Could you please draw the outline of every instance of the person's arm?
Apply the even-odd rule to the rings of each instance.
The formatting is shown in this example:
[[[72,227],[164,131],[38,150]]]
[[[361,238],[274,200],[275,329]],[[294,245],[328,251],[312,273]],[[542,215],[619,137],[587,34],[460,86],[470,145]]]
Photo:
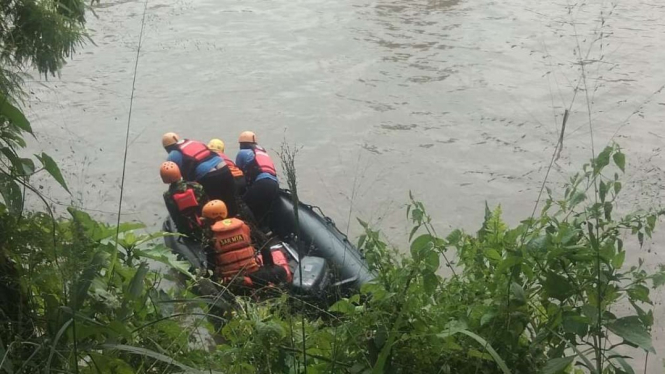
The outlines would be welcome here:
[[[181,169],[182,167],[182,162],[183,160],[182,155],[180,152],[176,151],[170,151],[167,157],[167,161],[170,161],[176,163]]]
[[[254,157],[254,153],[250,150],[244,149],[239,151],[236,157],[236,166],[242,170],[244,173],[246,170],[246,166],[252,161]]]

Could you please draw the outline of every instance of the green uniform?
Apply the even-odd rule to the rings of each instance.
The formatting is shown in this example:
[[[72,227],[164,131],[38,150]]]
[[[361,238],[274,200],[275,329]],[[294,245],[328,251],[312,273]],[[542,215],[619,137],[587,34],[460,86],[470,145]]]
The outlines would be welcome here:
[[[199,184],[195,182],[189,182],[182,180],[171,184],[168,190],[163,195],[167,209],[179,232],[200,241],[203,236],[201,225],[199,221],[201,214],[202,207],[208,202],[208,198],[204,191],[203,187]],[[173,197],[176,194],[185,192],[191,189],[198,203],[198,207],[181,211]]]

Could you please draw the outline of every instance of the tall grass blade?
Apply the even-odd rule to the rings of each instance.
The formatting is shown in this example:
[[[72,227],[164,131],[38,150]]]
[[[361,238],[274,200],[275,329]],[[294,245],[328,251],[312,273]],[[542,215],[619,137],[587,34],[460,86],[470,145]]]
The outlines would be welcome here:
[[[470,331],[461,329],[452,329],[447,332],[437,335],[438,337],[445,338],[452,336],[458,333],[464,334],[473,339],[483,346],[492,357],[501,370],[505,374],[512,374],[506,364],[503,360],[487,341],[481,337]]]

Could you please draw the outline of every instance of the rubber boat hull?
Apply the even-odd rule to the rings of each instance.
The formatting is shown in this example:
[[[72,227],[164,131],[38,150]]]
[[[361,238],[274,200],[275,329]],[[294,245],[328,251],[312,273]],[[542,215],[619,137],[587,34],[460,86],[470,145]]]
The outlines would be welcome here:
[[[290,249],[294,249],[298,253],[291,256],[295,263],[302,260],[302,264],[309,263],[306,259],[310,257],[319,257],[324,259],[330,269],[332,276],[331,286],[338,292],[347,294],[360,289],[362,285],[372,280],[374,276],[368,267],[364,258],[357,248],[350,243],[345,235],[339,231],[332,220],[316,212],[313,207],[300,202],[298,206],[298,223],[296,223],[296,209],[289,191],[281,190],[272,208],[269,225],[273,233],[279,237]],[[207,259],[199,243],[183,237],[165,236],[165,244],[178,254],[188,261],[196,268],[205,268]],[[175,232],[175,227],[169,218],[164,223],[164,231]]]

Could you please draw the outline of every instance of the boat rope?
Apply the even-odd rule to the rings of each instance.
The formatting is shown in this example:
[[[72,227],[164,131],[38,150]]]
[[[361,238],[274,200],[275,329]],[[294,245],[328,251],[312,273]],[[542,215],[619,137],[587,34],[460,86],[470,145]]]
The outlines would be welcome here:
[[[122,207],[126,170],[129,142],[129,138],[135,91],[135,86],[137,75],[138,66],[144,31],[148,0],[145,0],[137,49],[133,76],[127,124],[126,129],[124,150],[121,181],[120,188],[120,194],[117,215],[115,242],[115,248],[110,265],[109,274],[109,280],[112,275],[114,266],[118,255],[118,245]]]

